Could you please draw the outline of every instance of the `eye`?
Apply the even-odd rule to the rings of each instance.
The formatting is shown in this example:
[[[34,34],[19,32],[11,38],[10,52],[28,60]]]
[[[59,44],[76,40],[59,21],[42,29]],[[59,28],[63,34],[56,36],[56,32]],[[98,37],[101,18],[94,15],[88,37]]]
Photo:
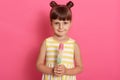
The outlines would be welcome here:
[[[60,23],[58,22],[53,23],[57,25]]]
[[[64,24],[68,24],[68,22],[64,22]]]

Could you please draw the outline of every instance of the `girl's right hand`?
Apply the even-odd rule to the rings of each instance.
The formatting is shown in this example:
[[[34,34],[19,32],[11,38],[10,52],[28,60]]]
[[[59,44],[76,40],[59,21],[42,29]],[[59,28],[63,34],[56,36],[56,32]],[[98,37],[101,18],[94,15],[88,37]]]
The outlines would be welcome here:
[[[59,68],[59,65],[55,65],[54,70],[54,75],[57,76],[62,76],[60,75],[61,73],[61,72]],[[59,69],[59,70],[58,71],[58,69]]]
[[[64,65],[56,65],[54,68],[54,75],[59,77],[65,74],[66,69]]]

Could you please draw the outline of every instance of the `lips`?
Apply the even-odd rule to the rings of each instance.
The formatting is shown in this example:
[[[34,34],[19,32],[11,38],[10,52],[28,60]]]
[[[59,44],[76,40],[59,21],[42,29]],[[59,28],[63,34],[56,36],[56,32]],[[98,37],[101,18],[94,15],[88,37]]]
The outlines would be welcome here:
[[[63,32],[65,30],[58,30],[58,32]]]

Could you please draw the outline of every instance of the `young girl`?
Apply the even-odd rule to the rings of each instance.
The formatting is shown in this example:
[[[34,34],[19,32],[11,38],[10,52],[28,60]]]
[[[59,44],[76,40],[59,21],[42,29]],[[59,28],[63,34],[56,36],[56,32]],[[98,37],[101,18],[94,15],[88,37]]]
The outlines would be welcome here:
[[[66,5],[60,5],[55,2],[56,1],[51,1],[50,5],[52,8],[50,12],[50,15],[51,25],[53,29],[54,33],[54,35],[49,37],[45,39],[41,46],[40,53],[37,61],[36,66],[39,71],[43,73],[42,80],[76,80],[76,76],[75,75],[83,71],[82,59],[81,59],[79,47],[75,40],[69,37],[67,34],[71,26],[72,16],[71,7],[73,7],[73,2],[69,1]],[[56,63],[59,61],[57,61],[60,44],[62,45],[62,55],[59,60],[60,64]]]

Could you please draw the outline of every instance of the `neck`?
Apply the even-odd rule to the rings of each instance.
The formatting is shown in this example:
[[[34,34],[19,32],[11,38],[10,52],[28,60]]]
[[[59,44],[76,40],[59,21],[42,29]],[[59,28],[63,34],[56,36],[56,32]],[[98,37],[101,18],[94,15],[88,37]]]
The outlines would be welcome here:
[[[67,35],[63,36],[59,36],[55,35],[53,37],[57,40],[62,42],[63,41],[69,40],[68,39],[69,37]]]

